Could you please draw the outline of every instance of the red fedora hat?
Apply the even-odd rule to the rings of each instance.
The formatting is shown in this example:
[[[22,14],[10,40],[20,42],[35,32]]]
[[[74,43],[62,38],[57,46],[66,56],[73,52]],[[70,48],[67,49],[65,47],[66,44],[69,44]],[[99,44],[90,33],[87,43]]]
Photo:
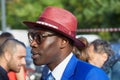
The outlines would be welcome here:
[[[76,36],[77,22],[76,18],[73,14],[66,10],[61,8],[49,6],[49,7],[46,8],[40,16],[36,22],[25,21],[22,23],[26,24],[29,28],[36,28],[38,27],[46,29],[51,30],[60,34],[61,34],[66,37],[72,40],[73,40],[75,46],[84,47],[84,44],[82,42],[75,38]]]

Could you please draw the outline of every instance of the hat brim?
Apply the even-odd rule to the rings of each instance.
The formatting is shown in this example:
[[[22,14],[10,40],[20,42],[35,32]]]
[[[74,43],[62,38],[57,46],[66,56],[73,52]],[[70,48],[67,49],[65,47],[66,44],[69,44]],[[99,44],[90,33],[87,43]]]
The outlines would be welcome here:
[[[50,30],[57,33],[62,35],[72,40],[74,43],[73,43],[76,47],[83,48],[85,47],[84,43],[77,39],[73,37],[72,37],[69,35],[57,29],[47,26],[46,25],[34,22],[24,21],[23,23],[29,27],[30,28],[41,28],[45,29]]]

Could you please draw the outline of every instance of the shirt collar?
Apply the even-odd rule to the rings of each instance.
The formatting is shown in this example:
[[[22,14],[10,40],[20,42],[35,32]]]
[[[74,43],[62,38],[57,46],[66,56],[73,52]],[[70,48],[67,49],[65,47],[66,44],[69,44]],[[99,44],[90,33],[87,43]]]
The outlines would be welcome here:
[[[52,74],[56,80],[61,80],[62,75],[68,63],[73,55],[73,53],[70,53],[60,64],[56,66],[56,67],[52,72]]]
[[[0,66],[0,70],[5,74],[7,74],[7,72],[4,68]]]

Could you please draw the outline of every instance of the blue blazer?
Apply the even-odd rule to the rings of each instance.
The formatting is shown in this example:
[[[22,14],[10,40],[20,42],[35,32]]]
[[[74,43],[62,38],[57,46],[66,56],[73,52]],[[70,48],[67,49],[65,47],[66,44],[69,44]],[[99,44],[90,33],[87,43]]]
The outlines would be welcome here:
[[[77,59],[74,55],[73,55],[66,67],[61,79],[62,80],[109,80],[108,77],[102,69],[101,71],[101,69],[87,63]]]

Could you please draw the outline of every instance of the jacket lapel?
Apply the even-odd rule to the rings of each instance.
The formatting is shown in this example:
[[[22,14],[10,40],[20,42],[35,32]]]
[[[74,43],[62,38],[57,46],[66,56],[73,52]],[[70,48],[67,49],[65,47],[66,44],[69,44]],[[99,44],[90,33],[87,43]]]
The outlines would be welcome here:
[[[74,73],[77,63],[78,59],[74,56],[76,55],[73,55],[66,67],[61,79],[62,80],[69,80],[73,78],[72,75],[74,75]]]

